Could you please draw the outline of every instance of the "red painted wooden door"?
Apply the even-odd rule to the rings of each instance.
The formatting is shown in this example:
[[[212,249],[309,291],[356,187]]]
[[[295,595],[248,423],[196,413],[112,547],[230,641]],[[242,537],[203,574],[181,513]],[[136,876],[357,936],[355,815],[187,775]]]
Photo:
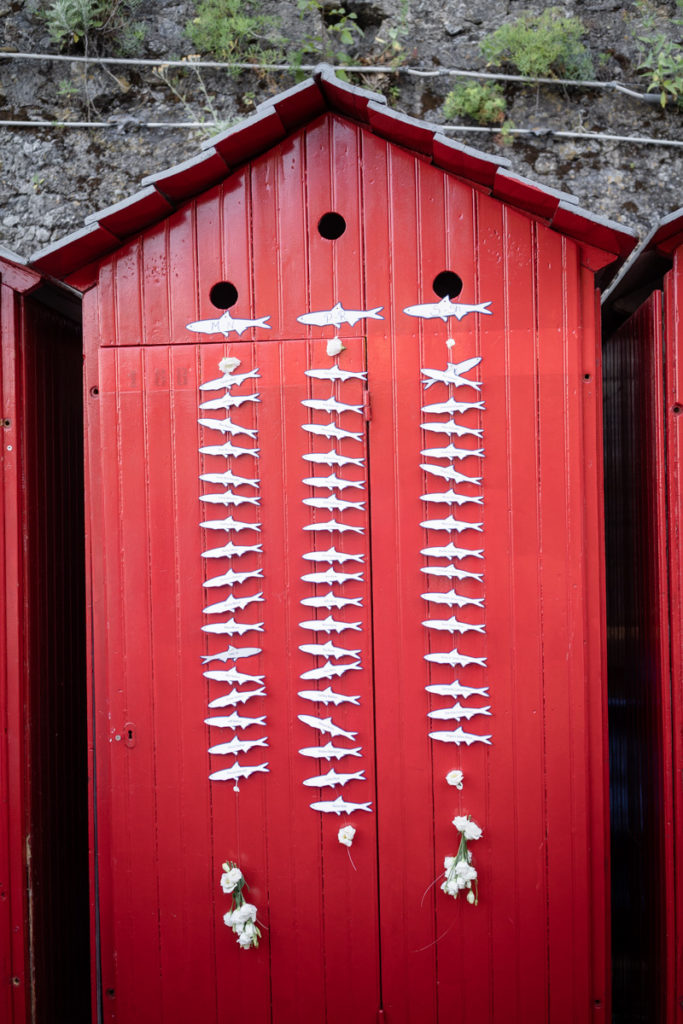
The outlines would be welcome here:
[[[102,264],[98,286],[86,300],[97,844],[104,1019],[180,1022],[386,1020],[392,1024],[574,1023],[608,1019],[602,564],[598,367],[592,279],[575,244],[341,118],[322,118]],[[204,723],[227,681],[203,675],[202,659],[232,642],[201,630],[216,617],[202,609],[227,597],[202,583],[230,571],[230,559],[201,557],[218,544],[199,523],[227,515],[262,527],[234,535],[234,544],[262,548],[234,556],[235,571],[263,573],[235,587],[236,596],[263,594],[235,617],[262,626],[238,641],[263,650],[242,671],[264,681],[267,695],[251,698],[239,713],[267,720],[249,729],[269,742],[239,756],[240,763],[269,766],[239,784],[207,780],[227,759],[206,751],[235,735]],[[222,486],[198,477],[225,471],[226,457],[198,451],[222,440],[196,420],[227,415],[198,405],[226,352],[260,373],[234,390],[260,398],[237,405],[231,419],[258,434],[233,441],[260,454],[228,456],[229,472],[260,481],[237,492],[260,500],[225,509],[199,499]],[[301,579],[327,567],[302,556],[333,547],[345,556],[343,594],[356,603],[334,610],[334,619],[358,624],[331,641],[360,653],[343,678],[310,682],[312,633],[299,624],[329,613],[303,603],[329,586]],[[450,461],[466,477],[454,490],[483,501],[440,505],[421,496],[450,488],[421,466],[447,463],[422,451],[448,442],[421,427],[426,416],[445,425],[450,414],[421,409],[450,399],[484,405],[456,414],[458,424],[474,431],[453,444],[485,452]],[[227,275],[241,296],[234,316],[271,317],[270,326],[223,344],[189,335],[185,325],[206,315],[209,289]],[[364,381],[355,376],[332,386],[305,371],[336,365],[325,349],[331,328],[300,326],[297,315],[334,306],[360,310],[383,306],[382,318],[341,326],[341,369],[366,374],[371,419],[364,419]],[[259,950],[240,950],[222,918],[230,903],[218,886],[225,859],[241,864],[265,928]],[[302,481],[336,471],[303,458],[334,449],[351,459],[337,475],[357,484],[339,495],[353,504],[339,518],[354,529],[338,536],[306,529],[333,514],[306,502],[326,492]],[[470,844],[479,877],[478,907],[440,891],[444,858],[458,851],[454,815],[472,815],[484,835]],[[430,283],[445,268],[461,274],[463,303],[490,302],[491,313],[421,321],[404,313],[405,306],[437,300]],[[330,740],[298,718],[317,713],[351,735],[334,742],[360,748],[337,765],[298,753]],[[467,706],[491,709],[473,720],[428,718],[453,702],[426,688],[456,681],[484,692]],[[309,807],[337,795],[372,807],[350,815],[358,833],[349,852],[336,839],[344,818]],[[428,382],[424,371],[482,357],[467,373],[482,389]],[[455,561],[424,552],[451,544],[482,553],[454,559],[470,575],[459,581],[421,571]],[[298,693],[329,685],[360,701],[318,709]],[[365,774],[332,793],[302,783],[332,768]],[[333,208],[345,214],[348,231],[334,244],[318,235],[318,218]],[[460,726],[492,743],[432,742],[428,734]],[[446,609],[420,595],[452,589],[474,603]],[[353,435],[334,442],[302,427],[332,420]],[[462,633],[422,626],[453,615],[483,630]],[[475,525],[461,533],[420,524],[450,516]],[[355,408],[332,415],[307,405],[331,397]],[[465,773],[462,792],[446,784],[452,768]],[[429,658],[455,651],[453,667]]]

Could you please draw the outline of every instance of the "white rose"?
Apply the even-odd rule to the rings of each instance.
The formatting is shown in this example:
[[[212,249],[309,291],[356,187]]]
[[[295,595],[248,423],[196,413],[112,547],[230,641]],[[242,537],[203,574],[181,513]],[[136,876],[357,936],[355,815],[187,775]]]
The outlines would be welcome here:
[[[464,881],[468,883],[477,878],[477,871],[465,861],[461,860],[456,864],[455,871],[456,876],[463,879]]]
[[[245,902],[232,912],[232,920],[233,926],[237,926],[241,932],[248,922],[255,922],[257,914],[257,909],[255,905]]]
[[[221,877],[220,882],[223,892],[228,894],[233,892],[243,880],[243,875],[239,868],[226,869],[228,865],[224,864],[225,873]]]
[[[464,776],[462,770],[451,770],[446,776],[446,780],[448,784],[462,790],[463,786]]]
[[[452,824],[464,835],[466,840],[476,840],[480,838],[483,833],[482,829],[475,823],[471,821],[465,816],[456,816],[453,820]]]
[[[336,336],[327,341],[326,351],[327,355],[332,357],[338,355],[345,350],[345,347],[340,339]]]
[[[241,360],[235,357],[224,357],[219,361],[218,368],[225,376],[231,373],[241,364]]]
[[[339,843],[348,847],[351,847],[356,831],[355,827],[348,825],[339,829],[338,834],[338,839]]]
[[[256,941],[258,934],[254,925],[252,922],[247,922],[238,938],[238,943],[241,948],[250,948],[252,944],[257,944]]]
[[[456,858],[451,856],[444,857],[444,866],[446,873],[450,872],[456,862]]]

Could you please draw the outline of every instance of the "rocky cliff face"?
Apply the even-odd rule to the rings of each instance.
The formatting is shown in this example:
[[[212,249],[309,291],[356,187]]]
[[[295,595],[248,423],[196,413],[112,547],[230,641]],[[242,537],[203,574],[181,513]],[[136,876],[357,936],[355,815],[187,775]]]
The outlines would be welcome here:
[[[516,172],[576,195],[583,207],[645,233],[666,214],[683,205],[683,111],[672,98],[662,108],[657,91],[644,100],[608,85],[613,82],[645,94],[649,83],[637,67],[654,44],[638,42],[639,35],[668,41],[670,59],[682,62],[680,10],[675,1],[656,5],[648,0],[623,4],[614,0],[574,0],[561,5],[561,17],[579,16],[586,28],[584,40],[594,63],[592,78],[605,84],[605,89],[503,82],[508,139],[502,139],[497,125],[482,132],[476,120],[463,114],[448,121],[442,105],[455,80],[444,69],[484,70],[487,64],[479,43],[496,28],[530,10],[538,13],[546,7],[507,0],[481,0],[477,5],[456,0],[348,0],[346,7],[362,30],[348,49],[332,27],[339,16],[313,2],[302,19],[295,0],[271,1],[250,8],[275,19],[250,44],[265,52],[274,42],[282,55],[312,63],[347,50],[354,62],[375,67],[395,62],[395,71],[367,71],[349,76],[352,82],[384,93],[393,107],[432,122],[470,129],[451,136],[475,148],[508,155]],[[9,57],[9,53],[59,54],[120,55],[127,18],[134,17],[145,29],[135,57],[159,62],[198,53],[185,28],[198,13],[195,2],[136,0],[134,16],[126,10],[114,33],[105,38],[95,30],[64,51],[50,38],[44,15],[52,0],[0,0],[4,40],[0,45],[1,119],[15,123],[0,127],[0,243],[24,256],[82,226],[84,217],[137,191],[141,178],[190,157],[216,128],[152,126],[218,120],[225,126],[252,112],[255,105],[294,83],[292,71],[187,70],[154,66],[42,61]],[[25,127],[19,121],[106,123],[104,127]],[[306,52],[306,36],[314,36],[327,53]],[[655,141],[633,142],[587,137],[594,133]],[[529,134],[510,134],[510,124]],[[498,65],[494,70],[514,72],[510,66]]]

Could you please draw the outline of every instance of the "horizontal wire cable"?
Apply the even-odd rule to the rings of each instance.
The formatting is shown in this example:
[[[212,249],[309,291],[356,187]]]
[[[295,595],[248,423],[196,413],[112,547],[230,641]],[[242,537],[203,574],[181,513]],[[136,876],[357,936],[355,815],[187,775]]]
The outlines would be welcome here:
[[[403,74],[417,77],[430,78],[442,76],[457,77],[468,77],[478,79],[581,88],[616,91],[650,104],[659,104],[659,96],[651,93],[644,93],[615,81],[579,80],[561,78],[537,77],[449,68],[423,69],[407,66],[385,65],[329,65],[333,70],[361,74]],[[143,58],[121,58],[74,56],[59,54],[41,54],[22,52],[0,52],[0,59],[40,60],[73,63],[150,67],[160,67],[279,71],[314,71],[320,64],[259,63],[210,61],[199,59],[170,60]]]
[[[0,127],[41,128],[124,129],[135,128],[164,129],[200,129],[215,128],[220,131],[224,127],[220,122],[204,121],[142,122],[133,117],[123,117],[119,120],[94,122],[84,121],[58,121],[38,120],[34,121],[0,120]],[[505,131],[505,135],[522,135],[540,138],[547,137],[570,138],[592,141],[620,142],[641,145],[654,145],[677,148],[683,147],[683,140],[663,139],[652,137],[635,137],[604,133],[547,129],[523,128],[513,128]],[[487,127],[433,124],[435,133],[447,133],[451,132],[501,134],[500,127]]]

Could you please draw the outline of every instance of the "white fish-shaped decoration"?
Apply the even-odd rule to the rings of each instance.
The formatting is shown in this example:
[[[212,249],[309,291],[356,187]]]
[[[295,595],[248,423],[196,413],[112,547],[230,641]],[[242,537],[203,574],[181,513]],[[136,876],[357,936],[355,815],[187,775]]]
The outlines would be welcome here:
[[[404,308],[403,312],[408,315],[425,319],[439,318],[446,322],[449,317],[453,316],[459,321],[468,314],[477,313],[488,315],[492,315],[492,311],[488,308],[491,304],[491,300],[477,304],[465,304],[453,302],[449,296],[445,296],[437,303],[418,304]]]
[[[479,607],[484,607],[484,598],[479,598],[465,597],[456,593],[454,589],[447,592],[426,592],[420,596],[425,600],[433,603],[444,604],[451,606],[463,607],[467,605],[473,605]]]
[[[299,623],[299,627],[316,632],[324,632],[329,633],[333,632],[340,633],[349,630],[361,631],[363,625],[359,622],[346,622],[335,620],[331,615],[322,620],[307,620]]]
[[[480,715],[491,716],[490,705],[484,707],[474,708],[465,708],[457,701],[452,707],[428,712],[428,717],[437,720],[454,720],[459,721],[463,719],[469,720],[474,717]]]
[[[478,696],[484,698],[489,698],[489,687],[474,688],[461,685],[459,681],[456,680],[449,684],[436,684],[425,686],[426,691],[441,696],[461,697],[467,699],[473,696]]]
[[[343,748],[335,746],[331,741],[324,745],[302,748],[298,752],[304,756],[328,760],[334,758],[339,760],[347,756],[362,757],[362,748]]]
[[[221,445],[212,445],[201,447],[199,450],[200,454],[221,456],[238,458],[245,455],[249,455],[258,459],[260,449],[249,449],[233,445],[229,440]]]
[[[248,402],[260,402],[260,394],[256,392],[240,395],[232,395],[228,393],[218,398],[209,400],[199,405],[199,410],[213,410],[237,408]]]
[[[255,747],[263,747],[268,746],[267,741],[268,737],[263,737],[253,740],[243,740],[236,738],[229,742],[218,744],[209,748],[208,754],[227,755],[245,753]]]
[[[339,552],[333,547],[323,551],[314,551],[302,554],[303,559],[315,562],[321,561],[325,562],[342,564],[348,561],[364,562],[364,554],[351,554],[343,552]]]
[[[240,532],[246,530],[253,530],[258,532],[262,531],[260,523],[254,522],[237,521],[231,516],[226,518],[218,520],[211,520],[200,523],[200,527],[204,529],[230,531]]]
[[[302,530],[320,532],[337,532],[342,533],[349,532],[353,532],[357,534],[364,534],[364,528],[351,526],[347,524],[340,523],[333,519],[324,522],[308,524]]]
[[[268,762],[255,766],[240,766],[237,759],[230,768],[219,770],[209,775],[209,780],[216,781],[238,780],[241,778],[247,778],[257,772],[269,772]]]
[[[479,486],[483,482],[481,477],[474,478],[464,475],[456,470],[451,466],[444,467],[428,464],[420,464],[420,468],[433,475],[460,484],[467,483]]]
[[[468,557],[483,558],[483,549],[474,550],[456,547],[452,542],[447,545],[432,546],[421,549],[421,554],[430,557],[443,557],[458,560],[462,560]]]
[[[479,495],[474,496],[457,494],[452,488],[445,492],[431,492],[420,496],[420,500],[425,502],[440,503],[451,505],[454,504],[459,506],[471,503],[483,505],[483,496]]]
[[[470,665],[475,665],[486,666],[486,658],[476,658],[463,655],[455,648],[449,652],[437,652],[424,655],[424,660],[439,664],[446,664],[452,667],[458,666],[463,667]]]
[[[360,662],[356,662],[348,664],[333,665],[328,661],[324,665],[307,671],[300,675],[300,679],[305,680],[313,680],[328,679],[341,676],[350,670],[361,670],[362,667]]]
[[[351,703],[358,706],[360,699],[360,695],[347,695],[336,693],[329,686],[324,690],[306,690],[298,692],[298,696],[303,699],[324,704],[326,706],[331,703],[335,706],[344,703]]]
[[[334,473],[326,477],[318,477],[316,476],[305,478],[301,481],[306,485],[314,487],[326,488],[330,490],[336,489],[343,490],[347,488],[354,488],[363,490],[365,487],[365,481],[351,481],[339,478]]]
[[[438,519],[422,521],[419,526],[427,529],[438,530],[443,530],[449,532],[463,532],[469,529],[481,532],[483,531],[483,523],[475,523],[464,521],[456,520],[452,515],[444,519]]]
[[[259,328],[272,329],[267,322],[270,318],[270,315],[254,319],[243,319],[233,318],[227,310],[219,318],[202,320],[187,324],[185,328],[196,333],[209,334],[222,334],[227,338],[230,333],[234,332],[240,336],[249,328]]]
[[[340,413],[350,411],[358,413],[363,413],[363,405],[355,405],[339,402],[332,395],[328,399],[322,400],[312,399],[302,400],[301,404],[306,407],[319,411],[330,413]]]
[[[384,307],[380,306],[367,310],[345,310],[339,301],[331,309],[327,310],[308,312],[297,317],[298,322],[308,325],[323,326],[339,326],[345,323],[353,327],[360,319],[367,319],[384,320],[379,314]]]
[[[353,773],[338,773],[335,769],[331,769],[326,774],[313,777],[303,780],[303,785],[319,788],[336,786],[337,785],[343,786],[348,782],[354,780],[367,781],[363,770]]]
[[[434,740],[454,743],[458,745],[462,744],[471,745],[478,742],[491,745],[491,735],[482,735],[467,733],[459,726],[455,731],[438,731],[429,733],[429,737]]]
[[[260,498],[256,497],[239,495],[232,491],[225,491],[225,492],[200,495],[200,501],[212,504],[220,504],[226,506],[238,506],[242,504],[260,505]]]
[[[205,428],[218,430],[219,432],[233,436],[242,434],[256,440],[258,435],[258,431],[254,429],[249,429],[234,423],[228,418],[222,420],[216,419],[198,419],[198,423]]]
[[[371,812],[371,802],[359,803],[354,803],[346,801],[341,796],[333,801],[320,801],[309,804],[312,809],[321,813],[348,814],[361,810]]]
[[[303,499],[303,504],[316,508],[322,508],[333,511],[344,511],[349,509],[364,510],[365,506],[364,502],[352,502],[341,499],[335,495],[330,496],[307,498]]]
[[[260,482],[259,479],[244,477],[237,475],[230,470],[219,473],[208,473],[200,475],[200,480],[216,484],[235,486],[250,486],[258,490]]]
[[[227,670],[210,670],[203,673],[204,677],[213,681],[241,685],[245,683],[256,683],[260,685],[264,685],[265,676],[261,675],[258,676],[240,672],[234,667]]]
[[[210,559],[226,557],[239,557],[249,553],[260,553],[264,550],[262,544],[250,545],[235,545],[232,541],[221,547],[210,549],[201,553],[201,557]]]
[[[452,578],[460,580],[469,579],[473,579],[481,582],[483,579],[483,574],[474,573],[461,569],[449,564],[444,566],[429,566],[421,567],[421,572],[431,575],[448,578]]]
[[[213,634],[234,636],[232,635],[237,635],[241,636],[251,631],[264,632],[264,623],[237,623],[233,616],[230,620],[221,623],[205,624],[200,628],[205,632]]]
[[[341,467],[352,465],[363,467],[365,463],[363,458],[355,458],[341,455],[334,448],[326,453],[308,453],[301,456],[304,460],[318,464]]]
[[[206,725],[219,728],[244,729],[254,725],[264,726],[266,720],[265,716],[250,718],[242,717],[236,712],[228,716],[220,716],[209,718],[204,720]]]
[[[260,374],[256,368],[248,372],[240,374],[235,374],[227,373],[220,377],[204,383],[199,386],[199,391],[212,391],[219,390],[224,388],[228,389],[242,384],[246,380],[254,378],[260,378]]]
[[[445,447],[431,448],[421,450],[421,455],[432,458],[455,459],[462,460],[470,456],[480,458],[484,457],[484,449],[462,449],[451,444]]]
[[[469,632],[485,633],[485,627],[482,623],[476,625],[459,621],[454,615],[446,620],[426,620],[421,623],[426,628],[442,631],[446,631],[452,634],[456,632],[462,634]]]
[[[242,691],[234,689],[227,694],[215,699],[208,704],[209,708],[233,706],[243,703],[255,697],[261,696],[266,694],[266,688],[262,687],[254,690]]]
[[[337,572],[334,568],[330,568],[324,572],[320,572],[305,574],[300,577],[302,581],[317,584],[325,583],[323,584],[344,583],[352,580],[357,581],[363,581],[363,573],[345,573]]]
[[[445,370],[440,370],[423,367],[421,371],[426,379],[423,383],[426,390],[435,383],[442,383],[453,386],[468,386],[481,391],[481,382],[471,380],[463,376],[481,362],[481,357],[475,357],[461,361],[456,364],[448,362]]]
[[[212,588],[222,586],[231,586],[253,578],[263,578],[263,570],[260,568],[250,572],[236,572],[231,569],[224,574],[204,581],[203,586],[208,588]]]
[[[346,438],[358,441],[363,439],[362,433],[345,430],[337,426],[334,421],[330,421],[329,424],[314,424],[312,423],[302,424],[302,429],[315,435],[322,436],[327,438],[342,439]]]
[[[455,423],[451,417],[446,423],[437,421],[423,422],[420,426],[424,431],[458,436],[458,437],[470,435],[483,438],[483,430],[463,426]]]
[[[345,730],[335,724],[330,717],[323,719],[308,715],[297,715],[298,719],[303,723],[319,731],[324,734],[329,734],[332,738],[343,737],[353,741],[359,733]]]
[[[367,371],[353,371],[343,370],[337,365],[327,368],[313,368],[305,371],[306,376],[316,379],[345,382],[350,379],[367,380]]]
[[[321,595],[303,599],[299,602],[303,605],[311,607],[322,607],[328,609],[340,609],[350,605],[358,607],[362,607],[362,598],[350,598],[337,595],[331,590],[325,595]]]
[[[203,609],[203,614],[216,614],[244,609],[252,602],[264,602],[263,592],[256,594],[239,598],[232,596],[223,601],[218,602]]]
[[[449,398],[447,401],[438,403],[429,404],[422,406],[422,412],[427,413],[440,414],[445,413],[450,414],[455,413],[462,414],[472,410],[485,410],[485,403],[481,401],[473,402],[461,402],[457,401],[453,398]]]
[[[258,654],[262,653],[262,649],[257,647],[238,647],[230,646],[228,649],[217,654],[202,656],[202,664],[207,664],[213,661],[219,661],[225,663],[230,660],[235,661],[257,656]]]
[[[299,650],[315,657],[337,658],[350,657],[356,659],[360,658],[361,651],[336,647],[334,643],[330,640],[323,644],[305,644],[299,646]]]

